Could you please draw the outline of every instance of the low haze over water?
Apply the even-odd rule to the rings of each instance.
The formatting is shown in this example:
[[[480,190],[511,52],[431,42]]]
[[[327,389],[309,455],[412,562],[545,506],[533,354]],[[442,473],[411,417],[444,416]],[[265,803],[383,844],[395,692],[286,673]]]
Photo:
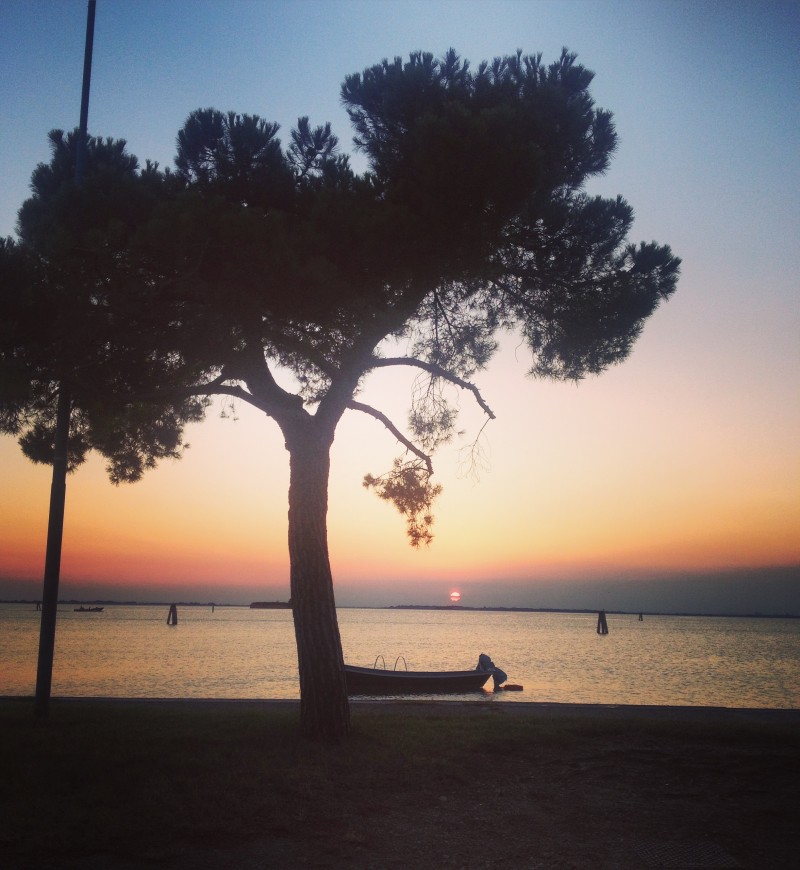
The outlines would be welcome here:
[[[642,704],[778,708],[800,708],[800,619],[667,616],[608,615],[609,635],[596,634],[597,614],[361,609],[340,609],[338,615],[345,659],[350,664],[372,666],[379,655],[389,668],[407,666],[409,670],[461,670],[474,668],[480,653],[485,652],[508,674],[509,682],[524,686],[522,692],[477,693],[468,697],[478,700],[616,704]],[[271,699],[300,697],[291,611],[222,607],[178,607],[179,625],[167,626],[168,606],[107,605],[101,613],[76,613],[71,604],[59,606],[53,685],[53,696],[165,697]],[[0,604],[0,695],[34,695],[40,615],[31,604]]]

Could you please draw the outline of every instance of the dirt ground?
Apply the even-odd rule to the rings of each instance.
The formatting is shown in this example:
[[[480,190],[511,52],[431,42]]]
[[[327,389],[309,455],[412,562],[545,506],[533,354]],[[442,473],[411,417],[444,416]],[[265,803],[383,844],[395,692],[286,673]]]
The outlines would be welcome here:
[[[583,739],[570,738],[505,753],[499,727],[496,754],[488,772],[485,764],[448,780],[432,775],[429,783],[375,792],[368,805],[352,806],[342,794],[342,806],[304,819],[295,829],[275,828],[244,843],[213,842],[150,852],[146,848],[134,859],[114,863],[117,868],[156,866],[186,870],[190,868],[362,868],[366,870],[472,868],[604,868],[626,870],[649,868],[795,868],[798,864],[800,788],[800,711],[777,711],[771,720],[749,719],[744,711],[706,711],[665,708],[578,708],[569,705],[495,705],[477,714],[501,718],[516,715],[562,716],[565,726],[576,716],[612,719],[613,726],[585,727]],[[388,708],[355,705],[352,719]],[[75,864],[84,870],[108,866],[100,857]],[[657,720],[656,727],[638,728],[632,722],[638,716]],[[411,704],[407,715],[429,715],[433,708]],[[456,703],[444,709],[448,715],[465,715]]]

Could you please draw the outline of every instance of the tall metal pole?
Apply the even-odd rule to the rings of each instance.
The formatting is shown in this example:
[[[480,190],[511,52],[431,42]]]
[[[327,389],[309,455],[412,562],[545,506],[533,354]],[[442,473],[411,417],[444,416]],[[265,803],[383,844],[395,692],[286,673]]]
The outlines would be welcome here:
[[[66,479],[68,463],[68,448],[71,407],[71,398],[68,383],[63,379],[60,383],[57,411],[53,468],[46,549],[40,634],[34,712],[37,717],[47,717],[51,692],[57,608],[66,492]],[[75,182],[80,184],[83,178],[86,161],[86,143],[96,0],[88,0],[87,19],[79,134],[76,149]]]

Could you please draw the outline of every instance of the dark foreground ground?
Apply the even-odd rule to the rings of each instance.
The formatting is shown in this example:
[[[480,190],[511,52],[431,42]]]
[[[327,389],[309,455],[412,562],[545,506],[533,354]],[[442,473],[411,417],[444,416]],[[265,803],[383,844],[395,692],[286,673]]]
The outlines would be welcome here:
[[[245,702],[54,700],[47,723],[34,722],[30,699],[0,699],[0,868],[300,868],[693,868],[794,868],[800,865],[800,711],[733,711],[686,708],[605,707],[484,702],[356,703],[352,707],[353,737],[338,749],[310,744],[297,738],[297,705],[290,702]]]

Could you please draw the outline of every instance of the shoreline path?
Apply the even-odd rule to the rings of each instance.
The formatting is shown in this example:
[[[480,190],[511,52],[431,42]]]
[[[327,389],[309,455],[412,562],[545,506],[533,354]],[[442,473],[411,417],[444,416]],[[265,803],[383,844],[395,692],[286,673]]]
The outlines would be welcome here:
[[[539,718],[570,717],[608,719],[638,719],[724,723],[800,723],[800,708],[756,708],[650,705],[588,704],[544,702],[419,699],[409,696],[402,698],[350,698],[351,711],[377,713],[406,713],[414,715],[468,715],[535,716]],[[172,705],[201,708],[212,705],[250,706],[269,712],[299,712],[300,701],[292,699],[252,699],[84,696],[53,696],[51,700],[55,705],[95,702],[125,705]],[[17,701],[34,700],[25,696],[0,696],[0,700]]]

